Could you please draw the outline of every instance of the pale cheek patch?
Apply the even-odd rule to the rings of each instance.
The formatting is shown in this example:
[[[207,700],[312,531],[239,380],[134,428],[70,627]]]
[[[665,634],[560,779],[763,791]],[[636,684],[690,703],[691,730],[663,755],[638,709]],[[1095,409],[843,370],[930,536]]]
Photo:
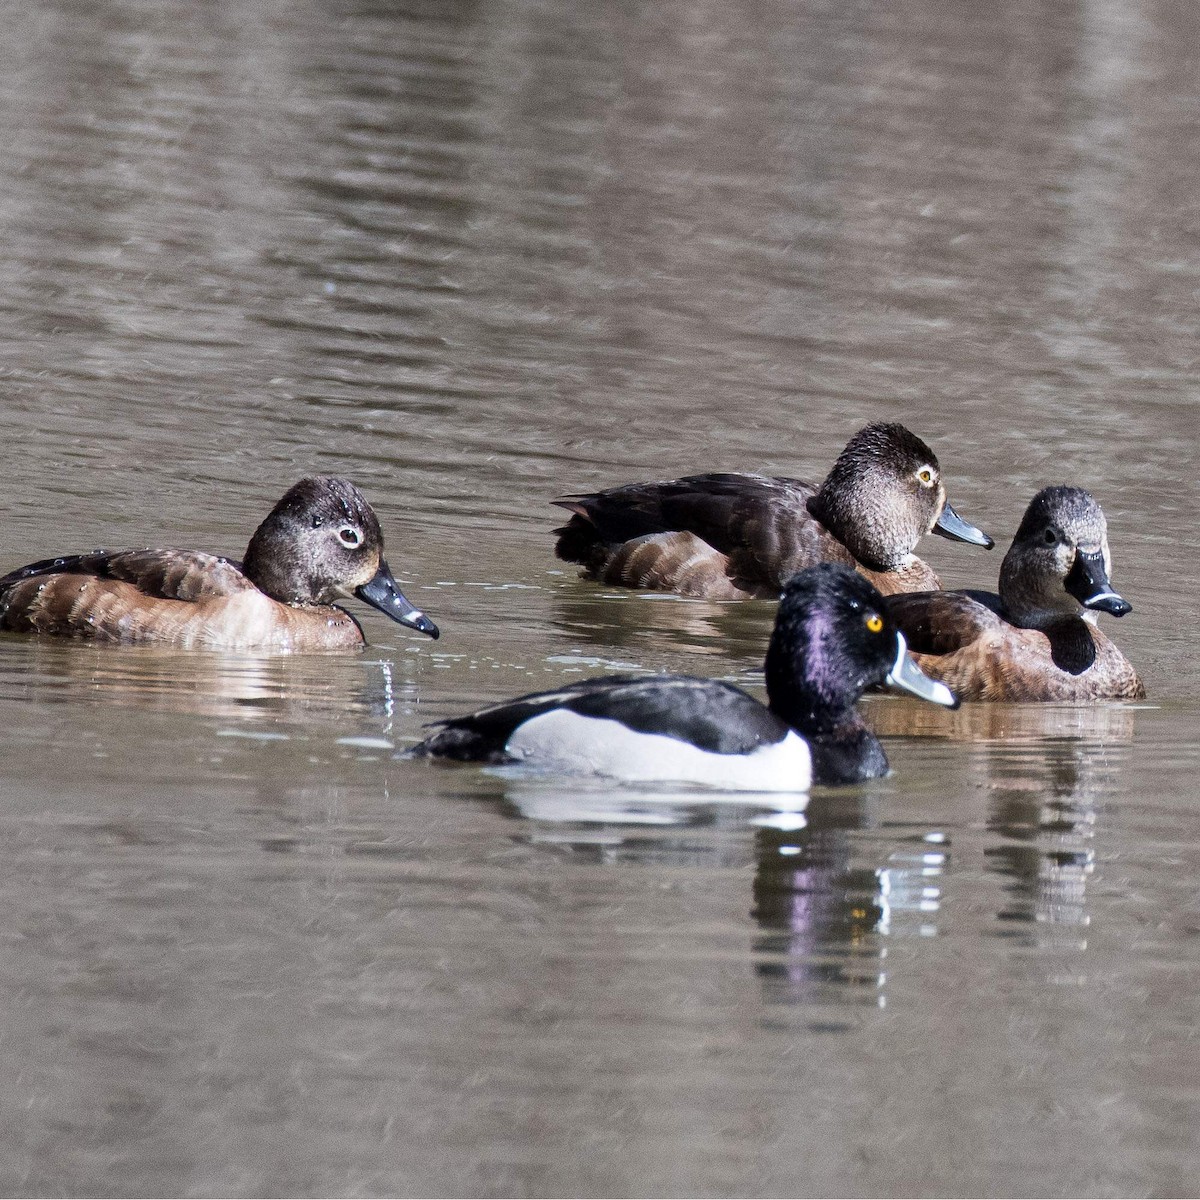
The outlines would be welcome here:
[[[746,755],[719,755],[667,736],[635,732],[616,720],[586,717],[565,709],[556,709],[528,720],[516,729],[506,744],[507,753],[530,764],[571,774],[593,774],[633,782],[686,782],[724,790],[786,792],[806,792],[812,783],[811,755],[805,742],[792,731],[778,743],[767,744]]]

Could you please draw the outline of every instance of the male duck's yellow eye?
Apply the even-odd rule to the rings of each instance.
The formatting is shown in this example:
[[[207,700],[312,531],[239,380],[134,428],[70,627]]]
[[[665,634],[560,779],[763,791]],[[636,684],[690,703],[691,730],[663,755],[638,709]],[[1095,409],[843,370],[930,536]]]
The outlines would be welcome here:
[[[931,468],[927,467],[923,467],[917,473],[917,478],[922,485],[927,487],[932,485],[934,481],[934,474]]]
[[[884,621],[877,613],[871,613],[866,617],[865,622],[867,629],[873,633],[879,633],[883,628]]]

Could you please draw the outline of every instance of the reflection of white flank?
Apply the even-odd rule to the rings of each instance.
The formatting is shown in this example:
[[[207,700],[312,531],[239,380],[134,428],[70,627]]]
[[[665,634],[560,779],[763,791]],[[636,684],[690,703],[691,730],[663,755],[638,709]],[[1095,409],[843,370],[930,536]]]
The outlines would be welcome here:
[[[787,829],[804,828],[803,810],[809,801],[806,793],[714,791],[675,783],[625,783],[619,788],[603,778],[563,780],[525,766],[488,767],[487,773],[505,781],[505,798],[527,819],[537,823],[532,840],[603,844],[620,847],[627,838],[624,829],[614,828],[582,832],[581,825],[622,827],[632,825],[683,825],[691,823],[700,809],[709,814],[716,805],[743,812],[748,824]],[[556,834],[553,825],[566,824],[568,830]]]
[[[947,858],[942,850],[928,849],[916,854],[898,853],[889,857],[890,866],[877,871],[878,889],[876,901],[882,913],[876,927],[877,931],[885,935],[893,932],[892,927],[897,914],[909,912],[925,915],[939,912],[943,895],[941,887],[932,881],[943,874]],[[923,936],[936,935],[936,925],[922,923],[916,931]],[[930,834],[924,840],[935,845],[943,839],[942,834]]]

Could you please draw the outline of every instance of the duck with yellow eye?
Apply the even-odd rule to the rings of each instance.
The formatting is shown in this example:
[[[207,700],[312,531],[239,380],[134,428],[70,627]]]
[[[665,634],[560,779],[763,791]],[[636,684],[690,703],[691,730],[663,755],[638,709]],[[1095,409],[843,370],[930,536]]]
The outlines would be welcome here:
[[[795,478],[733,473],[700,474],[668,481],[631,484],[552,501],[574,515],[558,530],[557,557],[583,565],[585,576],[607,584],[671,591],[712,600],[774,598],[794,573],[819,562],[839,562],[861,571],[884,595],[941,587],[937,574],[913,552],[920,539],[930,532],[990,549],[993,539],[961,518],[949,503],[936,456],[922,440],[897,423],[873,423],[857,431],[818,488]]]
[[[728,682],[684,676],[604,676],[521,697],[446,721],[408,756],[495,764],[518,763],[556,773],[595,774],[629,782],[692,783],[731,791],[803,792],[812,784],[846,784],[880,776],[889,770],[884,750],[855,707],[865,688],[885,683],[941,705],[957,707],[953,693],[924,676],[906,652],[905,641],[887,615],[880,592],[860,575],[841,565],[823,564],[798,573],[783,590],[765,661],[766,706]]]

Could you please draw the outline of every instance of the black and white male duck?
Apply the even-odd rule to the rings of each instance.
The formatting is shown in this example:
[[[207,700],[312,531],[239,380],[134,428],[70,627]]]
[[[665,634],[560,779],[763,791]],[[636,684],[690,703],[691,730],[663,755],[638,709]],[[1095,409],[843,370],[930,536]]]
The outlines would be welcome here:
[[[854,434],[819,488],[796,479],[732,473],[702,474],[669,481],[626,485],[594,493],[564,497],[551,502],[574,513],[568,523],[558,529],[557,557],[583,566],[585,575],[603,583],[662,590],[715,600],[777,597],[787,579],[803,568],[827,560],[856,568],[884,594],[941,587],[937,574],[912,552],[922,536],[930,532],[991,549],[993,539],[962,519],[948,502],[937,457],[924,442],[899,423],[873,423]]]
[[[880,776],[889,769],[883,748],[855,707],[866,687],[886,683],[951,708],[958,704],[949,689],[928,679],[914,665],[877,589],[860,575],[842,565],[824,564],[800,572],[784,588],[765,661],[766,706],[729,682],[678,675],[598,677],[522,697],[439,723],[439,729],[405,755],[487,763],[523,763],[565,773],[598,775],[629,782],[697,783],[727,791],[804,792],[812,784],[846,784]]]
[[[1096,625],[1098,612],[1120,617],[1132,610],[1110,583],[1111,559],[1104,513],[1092,494],[1079,487],[1055,486],[1039,491],[1028,507],[1000,569],[999,594],[976,590],[914,593],[890,598],[887,606],[925,672],[947,683],[962,699],[990,701],[1078,701],[1144,698],[1145,689],[1135,670],[1115,644]]]
[[[183,648],[311,651],[360,647],[365,643],[360,625],[333,601],[353,595],[400,623],[436,639],[438,627],[405,598],[384,560],[382,535],[376,515],[358,488],[342,478],[313,477],[300,480],[283,496],[252,537],[242,563],[194,550],[148,549],[70,555],[35,562],[0,577],[0,629],[124,643],[159,643]]]

